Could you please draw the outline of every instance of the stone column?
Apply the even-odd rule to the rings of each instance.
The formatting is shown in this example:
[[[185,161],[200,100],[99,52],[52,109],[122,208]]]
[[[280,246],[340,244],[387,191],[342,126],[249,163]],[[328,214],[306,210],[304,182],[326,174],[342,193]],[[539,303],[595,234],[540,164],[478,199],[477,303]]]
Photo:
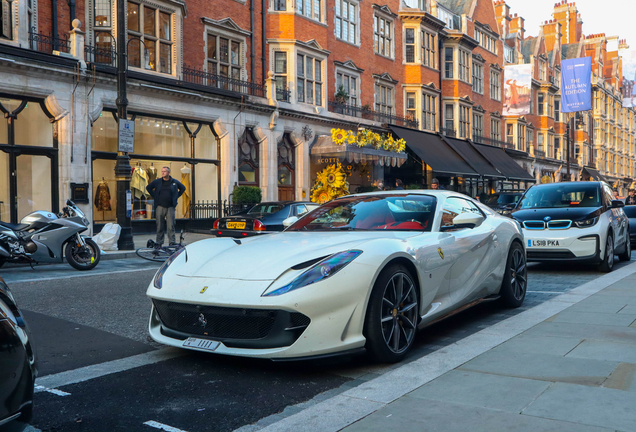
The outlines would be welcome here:
[[[85,33],[80,29],[81,23],[79,19],[74,19],[72,22],[72,26],[73,28],[70,32],[70,41],[71,45],[70,50],[70,54],[79,61],[81,69],[86,69],[85,57],[84,53],[85,41]]]

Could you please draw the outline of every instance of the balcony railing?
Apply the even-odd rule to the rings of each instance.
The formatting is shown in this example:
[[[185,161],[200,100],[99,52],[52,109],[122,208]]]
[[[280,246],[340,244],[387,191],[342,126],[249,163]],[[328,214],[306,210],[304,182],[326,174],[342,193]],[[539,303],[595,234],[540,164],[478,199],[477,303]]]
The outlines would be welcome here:
[[[51,34],[47,35],[37,32],[35,27],[32,27],[29,32],[29,45],[33,50],[45,53],[51,54],[55,51],[66,53],[70,53],[70,42],[68,38],[56,37]]]
[[[499,140],[484,137],[475,135],[472,140],[477,143],[481,143],[506,149],[507,148],[515,148],[512,144]]]
[[[212,87],[227,90],[241,94],[260,97],[264,97],[265,93],[265,88],[263,85],[235,79],[226,76],[209,73],[203,70],[189,67],[184,64],[182,71],[183,81],[189,83],[208,87]]]
[[[454,138],[457,135],[455,129],[445,128],[441,128],[440,131],[446,136]]]
[[[328,107],[330,112],[376,121],[377,122],[394,124],[417,129],[418,127],[418,121],[403,117],[398,116],[361,107],[335,101],[328,101]]]
[[[104,65],[111,66],[116,66],[117,55],[114,46],[95,46],[85,45],[84,52],[85,50],[85,61],[88,63]]]
[[[545,158],[546,156],[546,152],[542,150],[537,150],[539,149],[535,150],[535,157],[540,158]]]
[[[290,102],[291,98],[291,90],[288,88],[282,88],[276,87],[276,100],[279,101],[286,102]]]

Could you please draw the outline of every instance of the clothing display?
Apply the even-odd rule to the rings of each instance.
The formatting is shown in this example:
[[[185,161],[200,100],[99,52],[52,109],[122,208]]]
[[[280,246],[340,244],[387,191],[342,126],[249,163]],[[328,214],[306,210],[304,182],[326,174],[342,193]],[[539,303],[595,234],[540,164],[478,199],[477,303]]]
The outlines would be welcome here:
[[[138,199],[147,198],[148,196],[146,189],[149,183],[147,173],[140,165],[134,169],[130,185],[134,199]]]
[[[100,181],[97,187],[94,202],[94,204],[98,211],[111,211],[111,202],[110,204],[111,197],[109,187],[107,181]]]
[[[181,183],[185,186],[185,190],[183,194],[182,205],[183,213],[183,217],[186,218],[190,217],[191,198],[190,185],[190,173],[188,168],[186,173],[183,168],[182,170],[181,179]]]
[[[146,168],[147,178],[148,176],[148,182],[149,184],[157,178],[157,170],[151,163],[151,166]]]

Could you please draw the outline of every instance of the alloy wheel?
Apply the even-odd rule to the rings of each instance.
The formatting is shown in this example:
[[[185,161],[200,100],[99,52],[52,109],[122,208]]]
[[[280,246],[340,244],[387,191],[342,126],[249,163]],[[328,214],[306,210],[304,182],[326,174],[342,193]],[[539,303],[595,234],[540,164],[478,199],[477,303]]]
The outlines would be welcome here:
[[[526,260],[523,251],[520,249],[514,249],[510,269],[511,278],[510,285],[512,289],[512,294],[516,300],[521,300],[525,294],[527,282],[527,275]]]
[[[416,288],[410,276],[403,272],[396,272],[388,282],[384,290],[382,301],[381,314],[381,326],[384,340],[390,351],[397,354],[403,352],[409,348],[414,338],[416,332],[417,318],[417,297]]]

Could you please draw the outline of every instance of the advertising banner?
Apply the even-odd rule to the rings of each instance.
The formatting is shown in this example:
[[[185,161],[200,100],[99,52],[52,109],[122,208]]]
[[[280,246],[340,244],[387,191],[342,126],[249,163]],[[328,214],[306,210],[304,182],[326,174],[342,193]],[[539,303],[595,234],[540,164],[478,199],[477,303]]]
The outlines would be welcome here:
[[[591,57],[584,57],[573,59],[563,60],[561,64],[562,73],[561,92],[562,96],[561,101],[561,112],[566,113],[591,110],[592,106],[591,67]]]
[[[627,108],[632,107],[636,107],[635,103],[636,95],[636,77],[635,75],[634,80],[630,80],[623,76],[623,84],[622,88],[623,96],[623,102],[622,106]]]
[[[522,65],[511,65],[505,66],[504,77],[504,100],[503,115],[525,115],[530,113],[531,101],[532,64],[524,64]]]

